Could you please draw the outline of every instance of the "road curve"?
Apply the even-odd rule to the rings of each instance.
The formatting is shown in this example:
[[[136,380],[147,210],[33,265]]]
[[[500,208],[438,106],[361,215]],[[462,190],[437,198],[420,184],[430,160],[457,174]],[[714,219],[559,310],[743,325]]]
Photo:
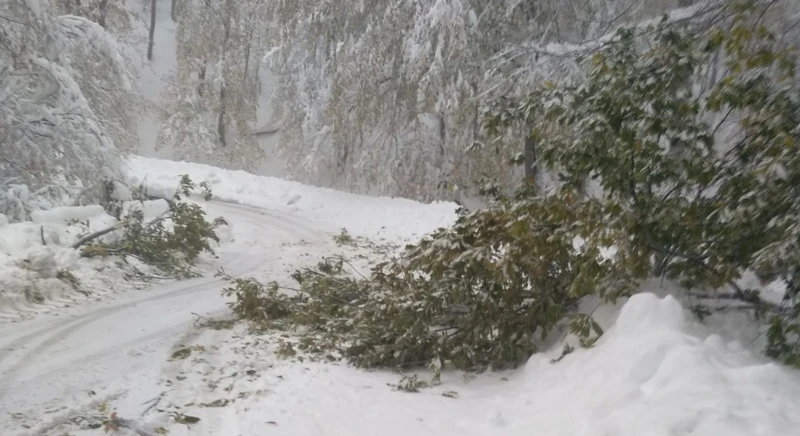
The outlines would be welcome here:
[[[44,314],[27,321],[0,326],[0,427],[5,435],[42,434],[23,428],[14,428],[17,423],[11,417],[37,412],[57,411],[67,406],[90,402],[89,394],[100,390],[122,392],[132,401],[146,401],[148,396],[160,390],[155,384],[160,372],[178,341],[187,334],[196,318],[192,313],[202,314],[217,313],[225,310],[225,301],[220,292],[224,284],[212,274],[220,266],[233,275],[279,272],[285,259],[282,253],[287,244],[331,240],[323,232],[284,213],[225,203],[214,202],[208,206],[211,216],[224,216],[232,225],[235,240],[219,249],[217,263],[211,266],[206,277],[158,286],[145,291],[133,291],[87,307],[68,308],[56,314]]]

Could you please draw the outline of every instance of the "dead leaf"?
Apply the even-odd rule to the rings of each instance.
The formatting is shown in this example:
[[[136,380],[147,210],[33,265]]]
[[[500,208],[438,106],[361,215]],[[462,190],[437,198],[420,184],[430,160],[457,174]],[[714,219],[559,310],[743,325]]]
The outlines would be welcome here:
[[[209,403],[200,404],[200,407],[223,407],[229,404],[229,400],[225,399],[218,399],[214,401]]]
[[[120,429],[120,424],[116,412],[113,412],[110,417],[110,419],[104,422],[104,430],[107,434],[110,430],[117,431]]]
[[[200,421],[200,418],[188,415],[181,414],[176,412],[172,412],[171,414],[177,423],[188,425],[189,424],[194,424]]]

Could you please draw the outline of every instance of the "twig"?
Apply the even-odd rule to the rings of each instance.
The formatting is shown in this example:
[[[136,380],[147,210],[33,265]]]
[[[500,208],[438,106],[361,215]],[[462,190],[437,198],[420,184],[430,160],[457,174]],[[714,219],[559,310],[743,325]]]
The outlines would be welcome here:
[[[367,277],[366,277],[359,271],[347,260],[342,256],[338,256],[341,262],[345,263],[346,264],[357,274],[362,278],[367,281]]]
[[[15,162],[5,157],[1,158],[7,163],[22,170],[27,172],[33,176],[38,178],[38,175],[34,172],[23,165]]]
[[[146,280],[144,279],[155,280],[171,280],[174,278],[168,277],[159,276],[140,274],[125,274],[126,279],[139,279]],[[128,253],[124,254],[141,260],[141,258]]]
[[[90,234],[83,237],[71,246],[74,250],[91,241],[114,231],[123,228],[128,223],[127,219],[111,227]],[[171,218],[170,211],[168,210],[146,224],[144,227],[146,229],[158,222]]]
[[[198,318],[207,322],[211,323],[213,321],[209,319],[194,312],[191,312],[190,314],[197,317]]]
[[[740,301],[757,307],[751,307],[749,308],[756,309],[767,307],[771,313],[782,313],[784,309],[783,305],[779,305],[769,302],[757,297],[748,297],[746,293],[739,294],[739,293],[735,291],[733,292],[720,292],[711,294],[707,294],[695,292],[689,292],[685,295],[692,298],[696,298],[700,300],[721,300]],[[735,284],[728,282],[733,287]]]
[[[151,403],[141,414],[140,416],[143,417],[151,410],[158,405],[161,400],[168,391],[163,391],[162,393],[152,399],[147,401],[141,404],[144,405],[150,403]]]
[[[40,226],[40,234],[42,245],[45,246],[47,245],[45,240],[44,229],[44,225]]]
[[[6,21],[10,22],[24,26],[29,27],[27,23],[1,15],[0,14],[0,19],[6,20]]]

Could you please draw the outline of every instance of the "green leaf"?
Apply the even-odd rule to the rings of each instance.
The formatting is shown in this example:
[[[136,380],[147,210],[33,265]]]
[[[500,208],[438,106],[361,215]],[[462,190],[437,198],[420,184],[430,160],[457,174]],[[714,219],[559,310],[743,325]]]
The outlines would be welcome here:
[[[192,352],[192,348],[183,348],[176,351],[171,355],[171,359],[169,360],[180,360],[185,359],[190,356]]]

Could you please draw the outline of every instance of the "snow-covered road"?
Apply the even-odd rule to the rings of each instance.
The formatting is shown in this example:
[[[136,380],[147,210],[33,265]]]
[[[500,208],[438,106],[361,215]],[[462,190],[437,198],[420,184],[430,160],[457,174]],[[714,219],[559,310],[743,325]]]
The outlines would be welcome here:
[[[140,403],[152,397],[151,393],[160,391],[155,384],[163,366],[180,340],[192,331],[197,314],[204,316],[224,311],[225,303],[220,293],[223,283],[212,272],[221,267],[234,276],[277,273],[285,268],[285,259],[302,248],[301,241],[322,245],[330,244],[330,235],[285,213],[268,211],[229,203],[214,202],[208,206],[212,216],[225,216],[235,230],[234,240],[221,248],[214,263],[208,266],[206,277],[158,286],[143,292],[132,292],[108,301],[69,308],[54,314],[46,314],[31,320],[0,326],[0,411],[0,426],[3,435],[25,434],[20,425],[35,416],[39,419],[49,411],[53,411],[50,420],[54,422],[72,417],[73,412],[99,400],[95,396],[100,390]],[[256,240],[252,235],[265,235]]]
[[[640,294],[594,313],[607,331],[591,349],[577,349],[555,365],[552,360],[560,356],[563,342],[532,356],[521,370],[475,375],[445,372],[442,384],[416,393],[396,392],[386,384],[396,384],[402,375],[388,371],[363,371],[341,363],[316,362],[301,354],[289,359],[278,358],[278,332],[255,334],[244,323],[217,328],[198,319],[228,315],[215,270],[221,267],[234,276],[252,276],[260,280],[288,280],[288,274],[327,255],[342,254],[365,261],[366,248],[336,245],[332,237],[343,228],[374,243],[403,244],[454,220],[454,204],[420,204],[406,200],[359,196],[200,165],[138,158],[131,161],[132,172],[152,188],[169,195],[180,173],[210,184],[219,200],[205,205],[211,217],[222,216],[231,223],[231,232],[217,251],[218,257],[200,266],[206,277],[139,290],[106,291],[93,282],[93,299],[68,294],[60,300],[49,299],[29,309],[23,322],[9,314],[0,320],[0,436],[91,436],[103,434],[103,422],[114,412],[138,430],[120,429],[121,436],[244,436],[457,435],[674,436],[688,434],[703,436],[758,436],[794,435],[800,427],[800,373],[765,360],[762,351],[750,345],[759,325],[742,313],[715,313],[701,323],[674,298],[670,283],[645,283]]]

